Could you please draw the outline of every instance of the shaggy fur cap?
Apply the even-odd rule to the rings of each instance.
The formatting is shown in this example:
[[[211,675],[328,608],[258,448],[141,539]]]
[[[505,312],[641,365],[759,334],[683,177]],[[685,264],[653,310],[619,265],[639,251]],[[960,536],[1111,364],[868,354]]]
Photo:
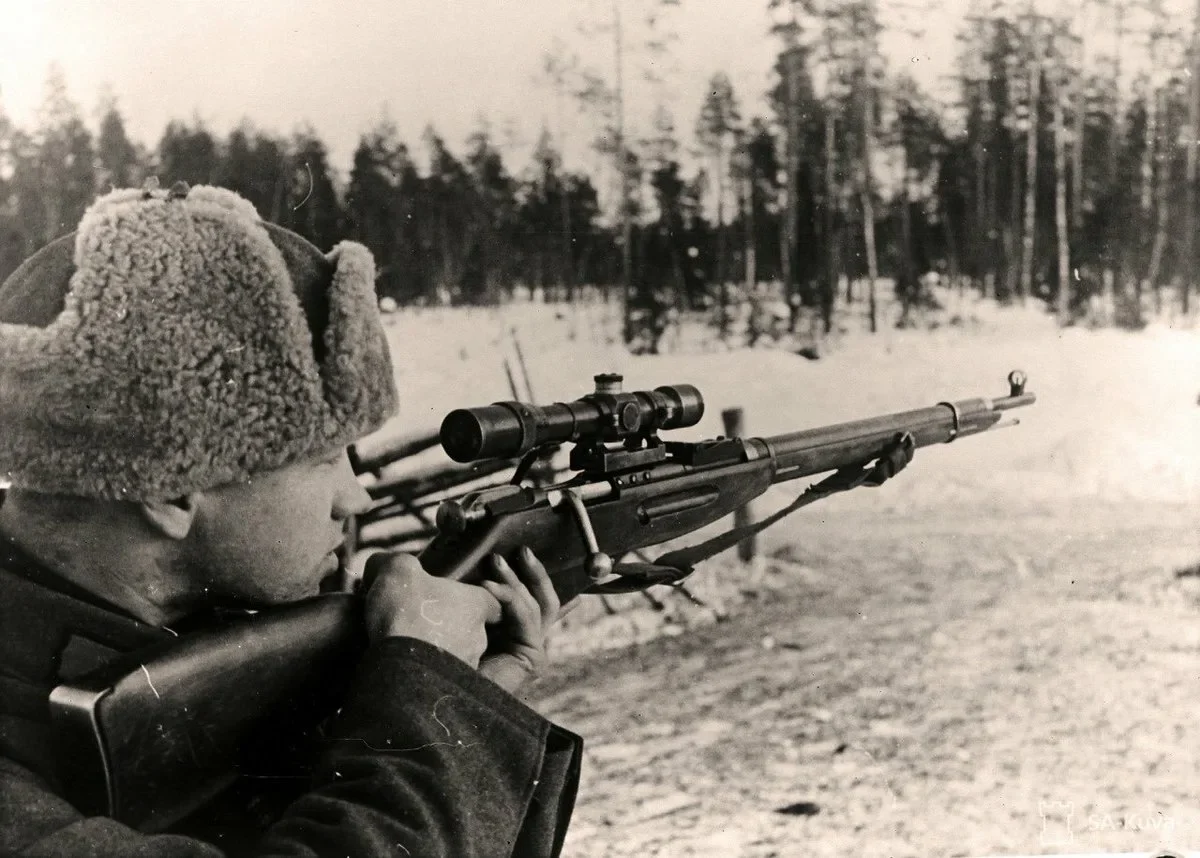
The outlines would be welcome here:
[[[98,200],[84,215],[76,234],[49,245],[24,263],[0,289],[0,475],[18,486],[43,492],[109,499],[165,499],[243,479],[345,445],[380,426],[396,409],[391,363],[375,303],[373,259],[364,246],[342,241],[326,257],[298,235],[261,221],[250,203],[226,189],[198,187],[169,192],[118,190]]]

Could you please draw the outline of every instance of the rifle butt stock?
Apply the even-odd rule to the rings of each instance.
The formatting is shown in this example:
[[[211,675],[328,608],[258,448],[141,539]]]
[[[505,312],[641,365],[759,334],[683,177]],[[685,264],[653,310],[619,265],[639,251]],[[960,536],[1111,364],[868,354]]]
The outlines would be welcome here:
[[[358,599],[346,594],[328,594],[228,622],[136,654],[53,690],[50,699],[51,722],[61,750],[62,780],[70,801],[84,814],[109,816],[147,833],[162,831],[197,809],[241,775],[287,779],[305,777],[295,769],[298,747],[316,740],[319,723],[336,708],[344,690],[342,682],[365,645]]]

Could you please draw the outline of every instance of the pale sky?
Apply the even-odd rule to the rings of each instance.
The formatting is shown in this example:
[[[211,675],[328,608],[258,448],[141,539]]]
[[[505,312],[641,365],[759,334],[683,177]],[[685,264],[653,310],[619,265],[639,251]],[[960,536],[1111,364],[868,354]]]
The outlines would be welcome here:
[[[153,0],[0,0],[0,107],[23,128],[33,126],[50,62],[62,65],[71,96],[94,129],[97,98],[106,85],[115,93],[133,139],[153,147],[169,119],[200,116],[211,129],[223,135],[244,116],[267,130],[286,134],[306,120],[316,128],[344,176],[359,135],[386,113],[398,125],[402,138],[419,151],[422,129],[432,122],[456,152],[483,114],[502,143],[506,135],[528,146],[544,125],[557,126],[555,99],[536,82],[543,54],[561,41],[608,77],[612,71],[611,35],[580,33],[582,22],[603,22],[611,12],[611,0]],[[630,56],[626,68],[630,121],[634,134],[647,130],[650,109],[657,100],[671,107],[680,138],[689,142],[706,80],[719,69],[730,75],[746,116],[767,113],[763,100],[778,42],[770,36],[766,0],[686,0],[666,19],[679,36],[658,92],[639,78],[645,57]],[[945,21],[937,21],[915,49],[923,53],[911,61],[929,76],[951,70],[957,0],[947,0]],[[565,127],[578,167],[594,130],[568,110]],[[629,42],[638,41],[646,0],[620,0]],[[510,169],[523,168],[524,148],[517,148]]]

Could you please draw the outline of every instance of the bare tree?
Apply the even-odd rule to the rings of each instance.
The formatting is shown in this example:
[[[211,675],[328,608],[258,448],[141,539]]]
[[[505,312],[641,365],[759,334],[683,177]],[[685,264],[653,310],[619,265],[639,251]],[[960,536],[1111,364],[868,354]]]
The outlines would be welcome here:
[[[632,320],[632,215],[630,171],[625,135],[624,90],[624,63],[623,32],[619,0],[612,0],[612,28],[614,43],[614,69],[615,147],[618,173],[619,193],[618,202],[621,227],[622,289],[624,309],[624,340],[627,344],[633,339]]]
[[[1194,16],[1189,49],[1189,76],[1187,90],[1187,126],[1185,134],[1186,150],[1185,196],[1183,264],[1183,278],[1181,298],[1181,309],[1184,314],[1190,313],[1190,293],[1196,274],[1195,241],[1195,220],[1197,169],[1197,137],[1200,132],[1200,0],[1197,0]]]
[[[1058,287],[1056,301],[1057,321],[1060,326],[1066,326],[1070,320],[1070,249],[1068,229],[1066,178],[1065,102],[1069,96],[1064,80],[1067,72],[1065,58],[1059,49],[1062,41],[1062,33],[1054,33],[1053,61],[1050,77],[1053,112],[1054,165],[1055,169],[1055,227],[1056,231]]]
[[[571,90],[572,80],[578,72],[578,58],[567,54],[562,44],[556,44],[554,50],[543,55],[542,77],[552,89],[555,99],[557,147],[560,152],[566,148],[566,132],[563,105],[565,98]],[[569,301],[575,301],[575,275],[573,257],[573,240],[569,196],[562,191],[559,195],[560,204],[559,211],[561,235],[559,269],[560,286],[565,290]]]
[[[728,333],[729,321],[729,300],[727,292],[728,275],[725,218],[726,179],[729,173],[729,158],[740,127],[740,117],[731,82],[725,73],[719,72],[710,79],[696,126],[696,138],[713,163],[717,247],[715,271],[721,295],[720,324],[722,337]]]
[[[1161,139],[1163,135],[1159,132],[1155,134],[1153,149],[1153,187],[1154,233],[1148,265],[1145,277],[1146,283],[1154,291],[1155,307],[1156,313],[1162,310],[1162,297],[1160,274],[1167,238],[1169,165],[1166,147]],[[1165,112],[1166,87],[1154,87],[1148,96],[1155,104],[1154,113],[1161,118]]]
[[[785,92],[787,117],[785,162],[786,168],[784,234],[781,243],[781,261],[785,291],[791,303],[792,309],[791,327],[794,332],[797,320],[798,294],[796,254],[798,239],[799,174],[801,157],[801,130],[798,85],[802,56],[801,49],[792,36],[784,56]]]
[[[1035,246],[1039,112],[1042,69],[1042,54],[1040,18],[1030,3],[1028,125],[1026,137],[1026,171],[1024,205],[1024,220],[1022,234],[1022,249],[1019,296],[1022,301],[1031,293]]]
[[[878,329],[876,283],[878,276],[878,263],[876,243],[876,220],[873,197],[874,193],[873,167],[876,108],[875,76],[878,25],[876,20],[874,0],[864,0],[862,5],[861,34],[864,38],[863,43],[861,98],[861,178],[860,193],[867,264],[869,329],[874,334]]]
[[[1080,30],[1078,34],[1070,35],[1070,43],[1074,49],[1071,60],[1067,61],[1065,56],[1061,67],[1071,75],[1071,85],[1067,98],[1074,113],[1074,129],[1071,141],[1070,164],[1071,186],[1069,223],[1072,235],[1077,239],[1082,234],[1084,205],[1084,145],[1086,118],[1084,83],[1084,69],[1089,67],[1087,51],[1087,30],[1089,6],[1088,0],[1081,0],[1077,14]]]

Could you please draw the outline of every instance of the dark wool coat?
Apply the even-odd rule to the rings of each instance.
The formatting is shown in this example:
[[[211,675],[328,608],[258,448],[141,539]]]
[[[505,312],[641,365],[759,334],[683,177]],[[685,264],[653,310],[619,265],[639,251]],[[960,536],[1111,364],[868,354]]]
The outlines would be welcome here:
[[[166,632],[143,624],[36,568],[0,542],[0,854],[27,856],[215,856],[232,855],[345,856],[445,856],[449,858],[559,855],[579,778],[580,739],[547,721],[448,653],[414,639],[392,638],[368,650],[316,768],[314,786],[277,813],[256,798],[254,784],[241,783],[204,818],[193,818],[172,833],[145,835],[107,818],[85,818],[61,796],[60,765],[49,725],[48,694],[55,685],[104,663],[105,659],[159,641]],[[388,747],[409,749],[401,753],[372,750]]]

